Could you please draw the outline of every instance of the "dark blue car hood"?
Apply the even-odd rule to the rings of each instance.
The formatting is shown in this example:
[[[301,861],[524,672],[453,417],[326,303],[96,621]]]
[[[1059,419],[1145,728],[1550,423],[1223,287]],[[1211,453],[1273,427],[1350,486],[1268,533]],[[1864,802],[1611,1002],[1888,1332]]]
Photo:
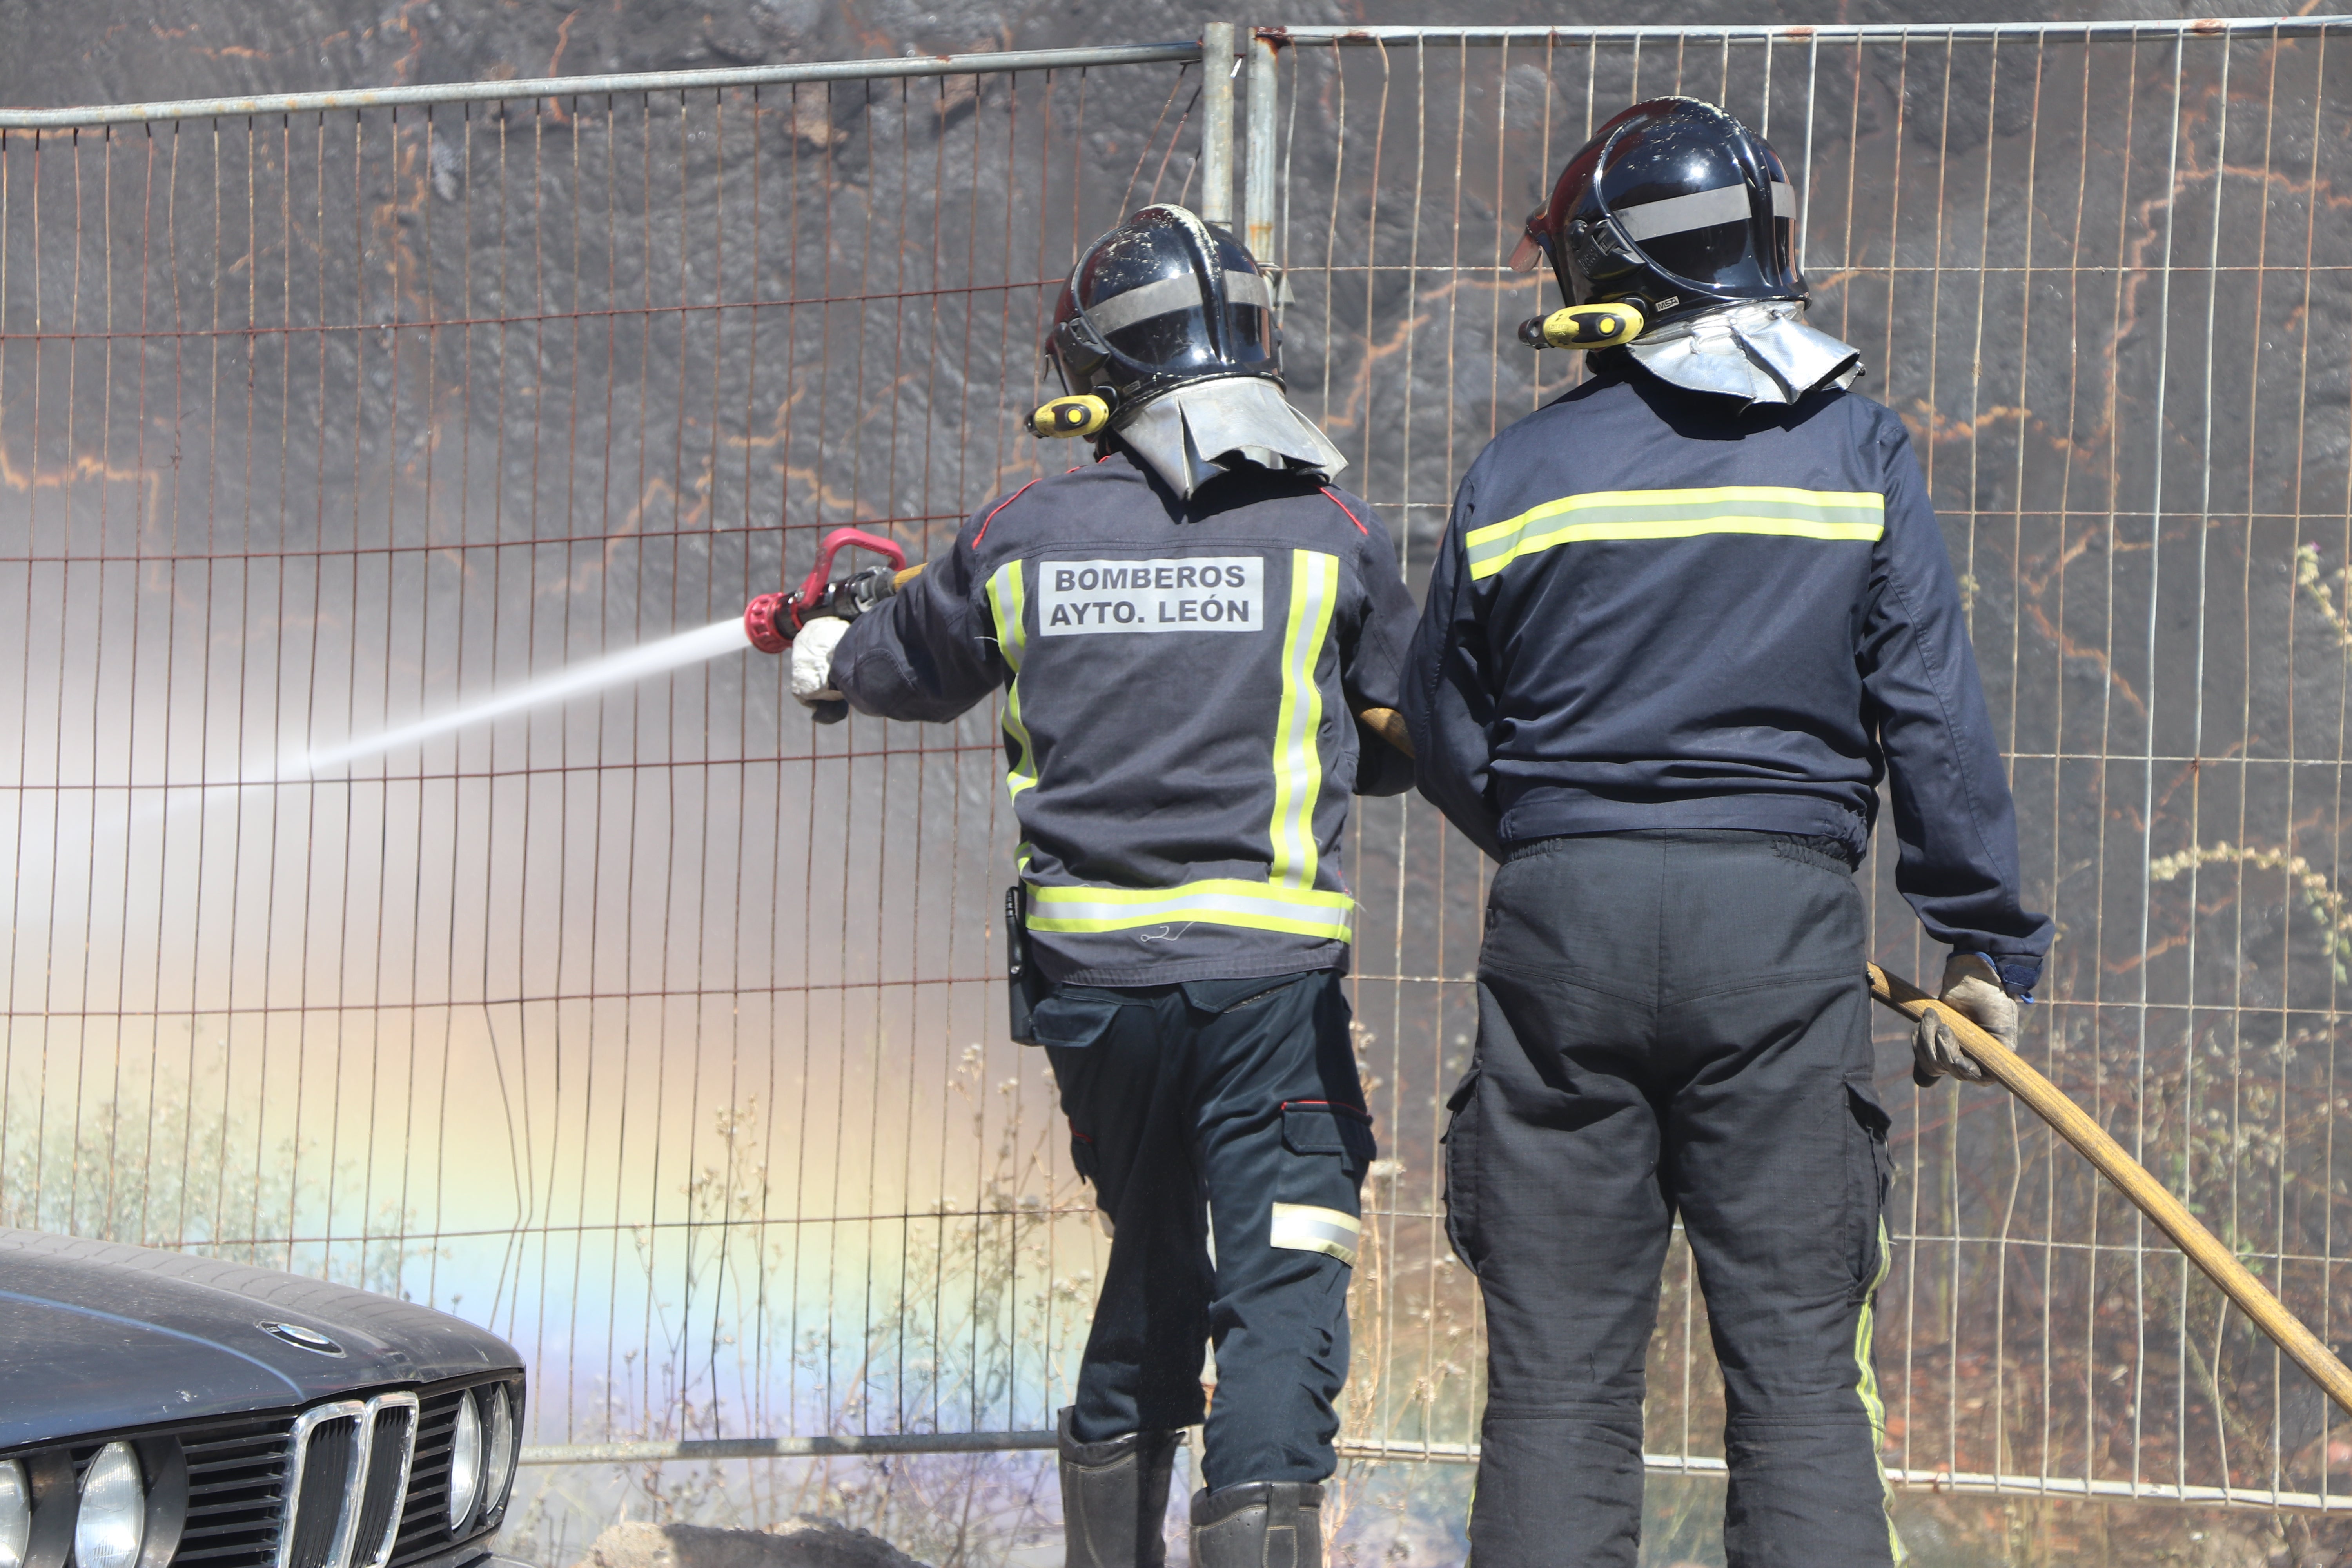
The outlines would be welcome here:
[[[518,1352],[498,1337],[450,1316],[404,1301],[278,1272],[170,1252],[0,1227],[0,1450],[69,1437],[242,1414],[294,1409],[350,1389],[418,1384],[521,1366]],[[344,1353],[328,1356],[285,1342],[258,1327],[268,1321],[313,1330],[333,1340]]]

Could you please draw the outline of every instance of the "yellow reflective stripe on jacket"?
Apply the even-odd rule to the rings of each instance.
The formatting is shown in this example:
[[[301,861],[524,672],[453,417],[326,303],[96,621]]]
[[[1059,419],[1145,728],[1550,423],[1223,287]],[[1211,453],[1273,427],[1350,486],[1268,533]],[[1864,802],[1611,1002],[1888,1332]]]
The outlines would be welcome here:
[[[1349,895],[1236,879],[1208,879],[1157,889],[1031,885],[1028,926],[1036,931],[1076,933],[1119,931],[1160,924],[1198,922],[1351,941],[1353,900]]]
[[[1281,656],[1281,696],[1273,747],[1274,805],[1270,832],[1272,850],[1268,881],[1290,887],[1311,889],[1315,884],[1318,855],[1313,819],[1324,773],[1318,741],[1324,705],[1316,674],[1338,596],[1339,563],[1337,556],[1306,550],[1293,551],[1290,601]]]
[[[1019,759],[1008,774],[1008,790],[1013,797],[1037,783],[1035,751],[1020,714],[1019,672],[1025,652],[1025,595],[1022,563],[1016,559],[998,570],[989,580],[987,590],[1001,654],[1013,676],[1008,686],[1003,722],[1003,731],[1019,747]]]
[[[1884,533],[1885,497],[1877,492],[1829,492],[1779,487],[1724,487],[1708,489],[1592,492],[1549,501],[1508,520],[1470,531],[1464,540],[1473,581],[1491,577],[1517,560],[1561,545],[1580,542],[1679,539],[1712,534],[1770,535],[1841,542],[1876,542]]]

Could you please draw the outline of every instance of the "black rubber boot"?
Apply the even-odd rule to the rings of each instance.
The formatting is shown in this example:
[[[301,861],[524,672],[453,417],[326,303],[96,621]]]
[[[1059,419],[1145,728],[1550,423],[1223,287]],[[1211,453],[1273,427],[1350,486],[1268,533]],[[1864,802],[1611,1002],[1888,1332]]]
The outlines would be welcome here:
[[[1174,1431],[1144,1433],[1091,1444],[1076,1442],[1072,1434],[1073,1407],[1065,1407],[1058,1415],[1059,1468],[1065,1522],[1066,1568],[1164,1568],[1166,1551],[1164,1522],[1174,1450],[1182,1435]]]
[[[1192,1568],[1323,1568],[1320,1519],[1322,1487],[1317,1483],[1260,1482],[1195,1493],[1191,1504]]]

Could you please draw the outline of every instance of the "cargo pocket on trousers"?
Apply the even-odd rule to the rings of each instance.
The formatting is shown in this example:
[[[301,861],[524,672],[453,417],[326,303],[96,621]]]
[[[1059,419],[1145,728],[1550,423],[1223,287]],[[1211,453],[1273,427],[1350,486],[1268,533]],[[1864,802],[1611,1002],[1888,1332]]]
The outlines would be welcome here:
[[[1473,1248],[1475,1236],[1475,1173],[1479,1120],[1475,1096],[1482,1070],[1474,1063],[1447,1099],[1448,1125],[1441,1139],[1445,1178],[1444,1199],[1445,1234],[1454,1256],[1475,1278],[1479,1270]]]
[[[1284,1101],[1281,1106],[1283,1145],[1292,1160],[1278,1179],[1270,1213],[1268,1242],[1275,1248],[1323,1253],[1352,1267],[1360,1237],[1359,1188],[1377,1152],[1370,1113],[1353,1105],[1319,1100]]]
[[[1847,1227],[1848,1258],[1855,1300],[1865,1300],[1875,1291],[1892,1263],[1882,1222],[1892,1183],[1893,1164],[1887,1141],[1891,1121],[1868,1081],[1850,1079],[1844,1081],[1846,1103],[1853,1131],[1848,1140],[1849,1219]]]
[[[1282,1103],[1284,1144],[1293,1154],[1338,1154],[1346,1161],[1351,1175],[1360,1178],[1378,1154],[1370,1114],[1356,1106],[1324,1100],[1289,1100]]]
[[[1094,1045],[1107,1031],[1128,999],[1086,987],[1064,987],[1055,990],[1034,1006],[1031,1024],[1032,1036],[1039,1046],[1080,1049]]]

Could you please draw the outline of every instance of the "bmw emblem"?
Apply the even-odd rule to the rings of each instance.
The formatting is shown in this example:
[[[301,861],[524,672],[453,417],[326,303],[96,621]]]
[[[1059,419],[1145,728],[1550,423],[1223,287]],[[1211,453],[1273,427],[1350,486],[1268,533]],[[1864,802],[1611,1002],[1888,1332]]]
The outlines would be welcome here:
[[[318,1331],[300,1325],[278,1321],[262,1321],[257,1326],[276,1339],[299,1349],[324,1355],[340,1357],[346,1353],[338,1342]]]

